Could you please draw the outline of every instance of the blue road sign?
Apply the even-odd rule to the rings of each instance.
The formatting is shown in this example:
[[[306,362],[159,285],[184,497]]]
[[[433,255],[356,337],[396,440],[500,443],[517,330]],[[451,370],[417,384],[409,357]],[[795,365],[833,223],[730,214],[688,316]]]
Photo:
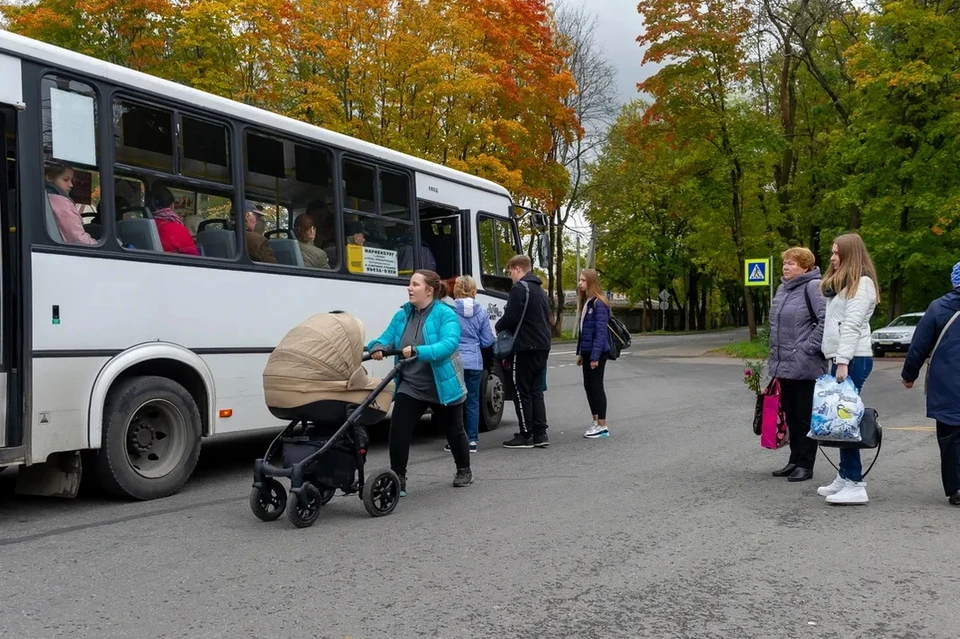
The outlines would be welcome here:
[[[763,259],[749,259],[745,260],[745,286],[770,286],[770,261],[768,257]]]

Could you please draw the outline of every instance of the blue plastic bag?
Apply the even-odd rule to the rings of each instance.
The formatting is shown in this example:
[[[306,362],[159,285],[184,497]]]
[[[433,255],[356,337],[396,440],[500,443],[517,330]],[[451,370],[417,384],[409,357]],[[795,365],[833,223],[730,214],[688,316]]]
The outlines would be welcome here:
[[[853,382],[848,377],[840,384],[833,375],[824,375],[817,380],[815,386],[809,438],[822,441],[861,442],[860,424],[865,408]]]

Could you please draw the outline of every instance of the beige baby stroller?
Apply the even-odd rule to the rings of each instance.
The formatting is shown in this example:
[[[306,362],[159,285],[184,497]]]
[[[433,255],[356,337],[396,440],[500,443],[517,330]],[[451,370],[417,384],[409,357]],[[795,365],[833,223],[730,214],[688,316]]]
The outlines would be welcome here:
[[[370,358],[364,350],[364,331],[360,321],[343,312],[314,315],[288,333],[270,356],[263,374],[265,401],[272,415],[291,422],[271,443],[262,459],[256,460],[250,506],[254,514],[263,521],[276,520],[286,510],[290,520],[296,527],[308,527],[318,519],[320,510],[339,489],[345,494],[358,494],[371,517],[391,514],[399,501],[401,481],[390,469],[379,470],[365,481],[364,466],[369,438],[366,427],[379,422],[387,416],[392,396],[392,381],[404,364],[403,360],[382,380],[369,377],[361,364]],[[278,477],[290,478],[290,496],[285,490]]]

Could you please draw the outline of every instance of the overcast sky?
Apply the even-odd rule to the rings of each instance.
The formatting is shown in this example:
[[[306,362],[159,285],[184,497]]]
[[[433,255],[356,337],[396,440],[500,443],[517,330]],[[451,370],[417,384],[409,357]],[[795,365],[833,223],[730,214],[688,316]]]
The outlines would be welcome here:
[[[642,30],[642,21],[637,11],[637,0],[559,0],[558,4],[582,5],[599,19],[596,38],[607,58],[617,70],[618,103],[624,104],[638,97],[636,85],[656,70],[650,69],[644,70],[641,66],[642,52],[635,40]]]

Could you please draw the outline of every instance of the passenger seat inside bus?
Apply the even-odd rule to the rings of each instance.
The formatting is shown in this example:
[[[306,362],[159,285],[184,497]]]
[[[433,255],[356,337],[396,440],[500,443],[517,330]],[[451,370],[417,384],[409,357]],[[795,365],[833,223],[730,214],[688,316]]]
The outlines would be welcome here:
[[[44,193],[45,213],[45,221],[47,232],[53,240],[60,243],[64,243],[64,239],[55,218],[48,194]]]
[[[276,257],[278,264],[282,264],[303,267],[305,266],[302,253],[298,240],[287,238],[270,238],[268,241]]]
[[[199,222],[196,237],[196,241],[198,248],[203,256],[225,259],[233,259],[236,255],[236,233],[232,230],[225,228],[228,224],[228,220],[212,219]],[[220,224],[222,228],[207,228],[212,224]]]
[[[123,247],[156,252],[163,252],[162,246],[156,224],[152,218],[135,218],[118,221],[117,226],[118,234]]]

